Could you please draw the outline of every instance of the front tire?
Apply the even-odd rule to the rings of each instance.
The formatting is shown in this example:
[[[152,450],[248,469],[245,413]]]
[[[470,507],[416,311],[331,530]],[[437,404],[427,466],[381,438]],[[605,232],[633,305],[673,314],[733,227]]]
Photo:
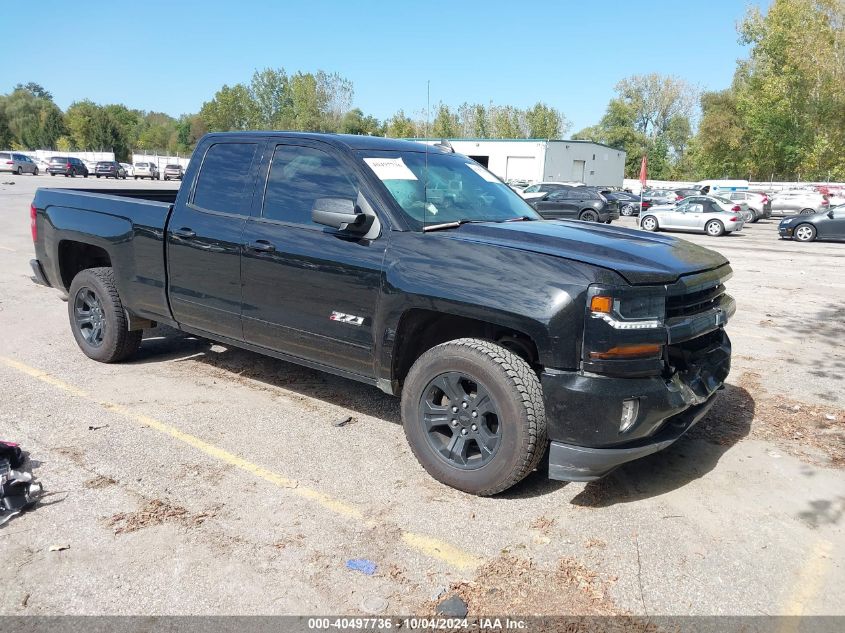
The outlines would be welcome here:
[[[659,229],[658,220],[653,216],[648,216],[643,217],[640,224],[642,229],[652,232],[657,232]]]
[[[129,331],[125,312],[115,284],[113,269],[108,267],[84,269],[74,277],[69,290],[68,310],[71,329],[75,339],[80,348],[89,358],[106,363],[118,362],[131,356],[139,347],[143,333],[141,330]]]
[[[814,226],[810,224],[805,223],[799,225],[795,230],[793,234],[795,240],[802,242],[810,242],[816,239],[817,232]]]
[[[442,483],[468,493],[485,496],[497,494],[516,484],[535,468],[545,453],[547,443],[545,411],[540,381],[528,362],[503,347],[481,339],[463,338],[440,344],[421,355],[409,371],[402,391],[402,419],[407,440],[416,458],[431,476]]]
[[[705,232],[709,235],[713,237],[719,237],[725,233],[725,228],[721,221],[715,220],[710,220],[705,226]]]
[[[34,170],[33,174],[34,176],[38,176],[39,174],[39,169],[36,167]]]

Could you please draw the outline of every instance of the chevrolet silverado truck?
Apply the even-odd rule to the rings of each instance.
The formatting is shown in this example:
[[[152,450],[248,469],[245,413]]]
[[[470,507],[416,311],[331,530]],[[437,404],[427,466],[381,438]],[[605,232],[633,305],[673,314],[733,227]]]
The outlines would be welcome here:
[[[198,336],[350,378],[399,396],[405,435],[418,461],[436,480],[472,494],[491,495],[510,488],[546,460],[550,478],[585,482],[602,477],[621,464],[668,447],[707,413],[729,372],[731,347],[724,327],[736,308],[724,285],[733,272],[723,256],[680,239],[635,230],[566,220],[545,221],[498,177],[445,144],[435,146],[375,137],[276,132],[212,133],[200,140],[179,190],[38,189],[31,207],[34,280],[59,290],[67,299],[70,328],[82,352],[101,363],[127,360],[140,347],[144,330],[161,323]],[[372,459],[390,458],[374,450]]]

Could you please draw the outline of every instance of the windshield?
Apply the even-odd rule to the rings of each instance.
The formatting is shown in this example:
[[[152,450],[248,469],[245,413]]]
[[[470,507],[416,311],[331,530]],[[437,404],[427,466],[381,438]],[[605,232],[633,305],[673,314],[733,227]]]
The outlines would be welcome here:
[[[514,191],[490,172],[467,157],[456,154],[445,154],[433,149],[427,154],[423,152],[363,151],[358,154],[385,186],[416,230],[422,229],[423,225],[441,224],[460,221],[504,221],[525,218],[541,220],[539,215]]]

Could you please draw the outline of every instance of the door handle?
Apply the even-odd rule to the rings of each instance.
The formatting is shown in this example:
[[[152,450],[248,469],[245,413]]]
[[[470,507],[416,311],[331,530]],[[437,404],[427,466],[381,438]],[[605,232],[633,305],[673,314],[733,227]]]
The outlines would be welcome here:
[[[183,227],[179,229],[172,232],[174,235],[181,238],[188,239],[195,237],[196,233],[188,227]]]
[[[247,248],[254,251],[268,253],[275,252],[276,248],[273,244],[266,240],[257,240],[247,244]]]

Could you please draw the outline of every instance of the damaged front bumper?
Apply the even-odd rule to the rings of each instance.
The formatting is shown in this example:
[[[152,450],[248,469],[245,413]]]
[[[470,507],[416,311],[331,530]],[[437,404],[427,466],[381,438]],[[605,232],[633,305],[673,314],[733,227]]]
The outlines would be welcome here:
[[[722,330],[713,334],[709,344],[683,358],[684,367],[667,379],[661,376],[638,378],[626,378],[545,369],[542,379],[550,443],[549,478],[572,481],[590,481],[604,476],[620,465],[666,448],[698,422],[711,408],[729,372],[731,347],[727,334]],[[636,402],[636,412],[633,422],[623,430],[621,422],[625,414],[626,403]]]

